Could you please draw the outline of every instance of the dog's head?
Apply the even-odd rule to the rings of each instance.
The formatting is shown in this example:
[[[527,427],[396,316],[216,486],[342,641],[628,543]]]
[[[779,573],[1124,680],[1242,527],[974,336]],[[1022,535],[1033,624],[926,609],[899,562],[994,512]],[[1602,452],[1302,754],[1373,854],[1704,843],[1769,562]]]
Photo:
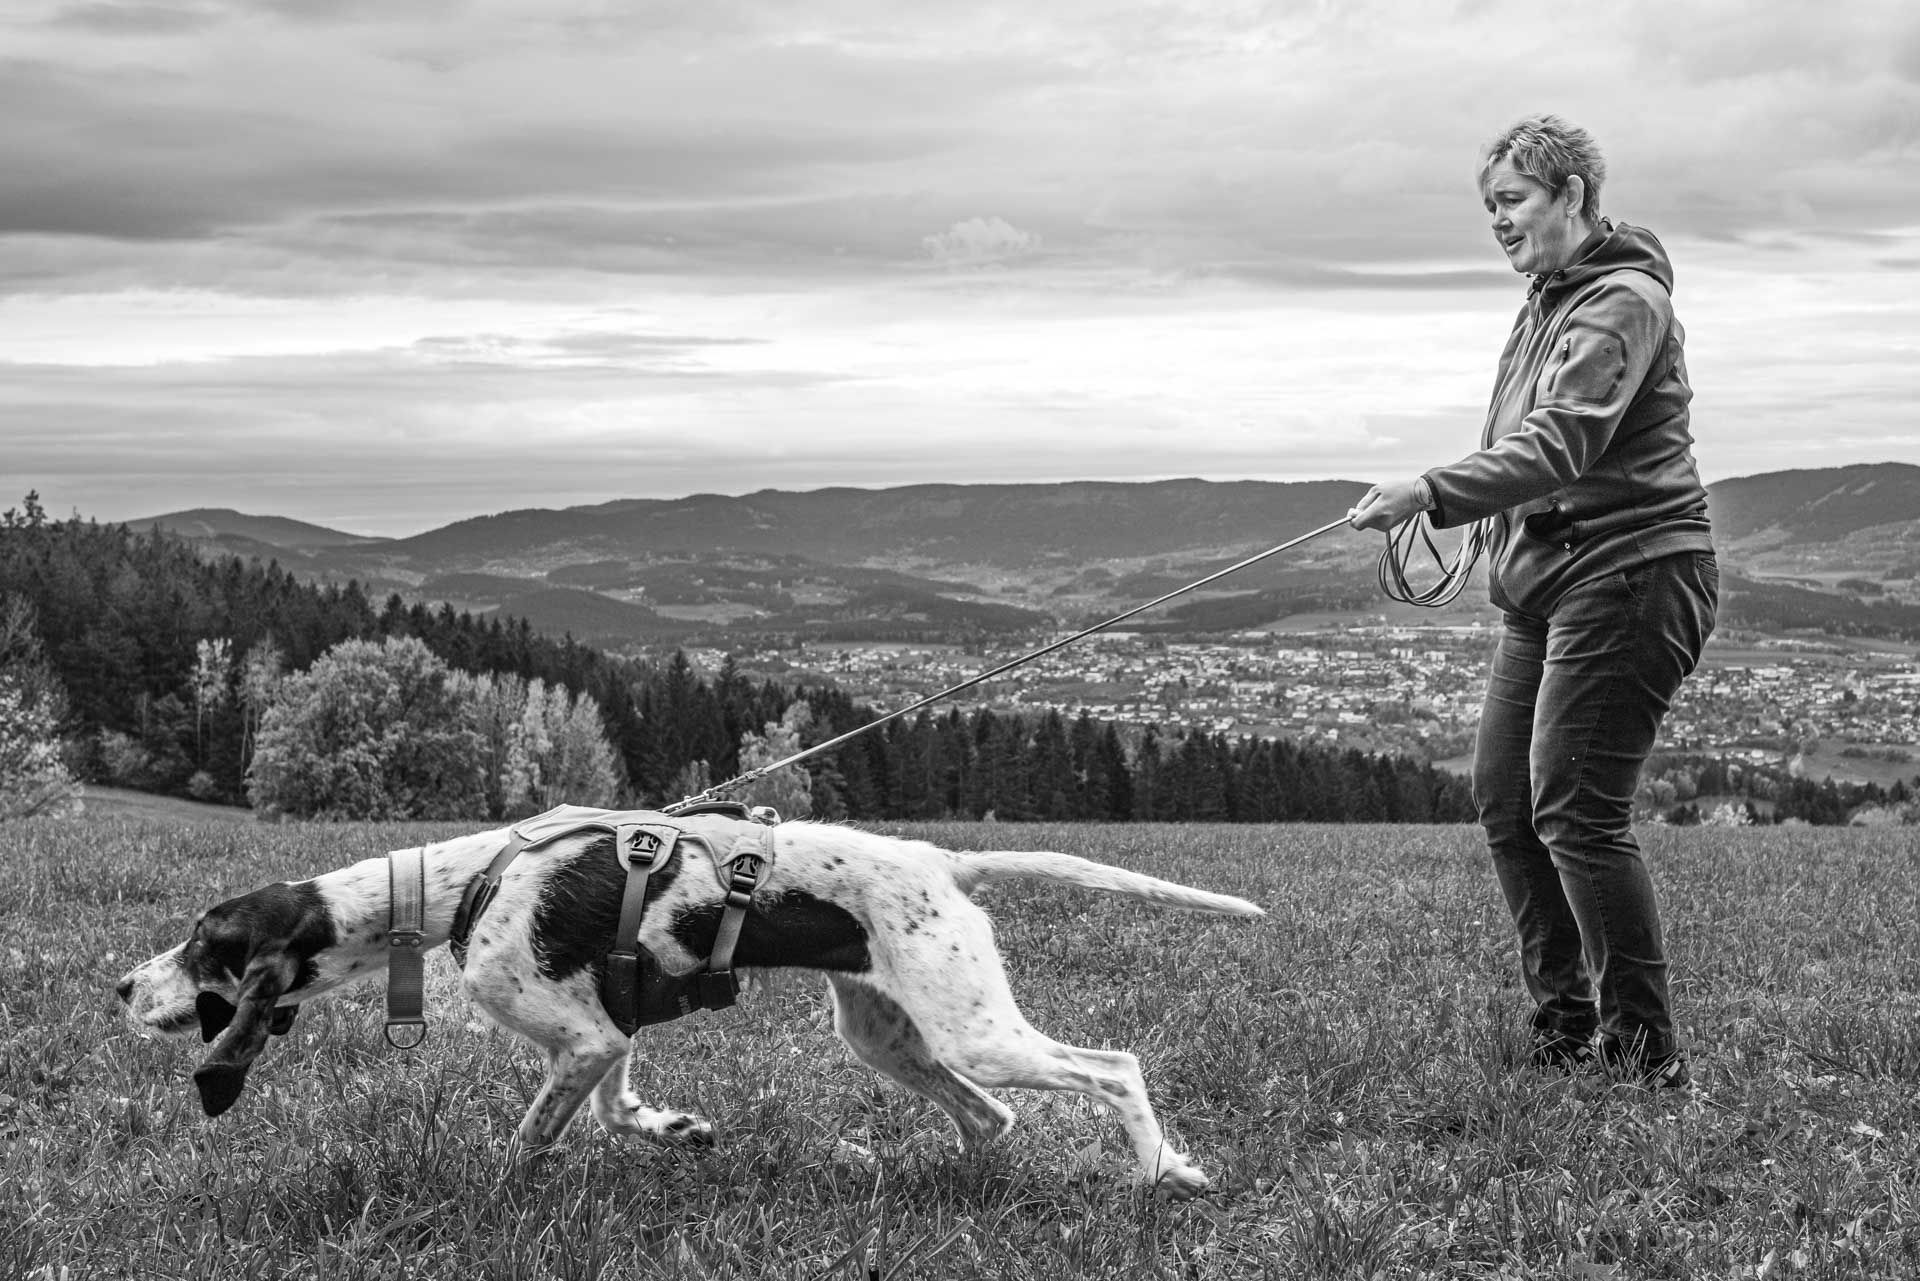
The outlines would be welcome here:
[[[145,1035],[178,1036],[195,1029],[213,1046],[194,1075],[207,1116],[217,1116],[232,1106],[243,1090],[246,1073],[271,1034],[284,1034],[291,1026],[296,1006],[277,1007],[282,997],[300,992],[312,979],[314,957],[337,942],[333,919],[312,882],[274,884],[216,905],[201,916],[185,942],[155,957],[123,976],[115,989],[127,1005],[129,1020]]]

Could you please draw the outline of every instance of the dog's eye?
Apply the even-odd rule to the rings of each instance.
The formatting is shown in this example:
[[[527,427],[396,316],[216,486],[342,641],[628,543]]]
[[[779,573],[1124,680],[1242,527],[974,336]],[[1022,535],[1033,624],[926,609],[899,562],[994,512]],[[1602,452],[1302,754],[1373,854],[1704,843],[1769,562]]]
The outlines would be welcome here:
[[[186,959],[189,967],[209,978],[226,977],[238,979],[244,970],[249,955],[244,939],[224,937],[201,931],[188,948]]]

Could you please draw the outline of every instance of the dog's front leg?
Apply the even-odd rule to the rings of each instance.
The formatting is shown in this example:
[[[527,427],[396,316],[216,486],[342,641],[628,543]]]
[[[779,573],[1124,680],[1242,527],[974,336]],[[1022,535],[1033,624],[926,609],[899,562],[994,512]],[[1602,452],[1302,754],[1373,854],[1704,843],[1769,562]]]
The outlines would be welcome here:
[[[593,1089],[591,1101],[594,1116],[609,1133],[620,1136],[686,1146],[710,1147],[715,1143],[714,1127],[710,1121],[693,1114],[647,1107],[628,1086],[628,1057],[624,1055],[607,1070]]]
[[[532,1156],[556,1144],[577,1112],[611,1067],[618,1067],[624,1061],[625,1043],[597,1040],[565,1047],[549,1053],[549,1071],[546,1081],[517,1129],[517,1139],[524,1153]]]

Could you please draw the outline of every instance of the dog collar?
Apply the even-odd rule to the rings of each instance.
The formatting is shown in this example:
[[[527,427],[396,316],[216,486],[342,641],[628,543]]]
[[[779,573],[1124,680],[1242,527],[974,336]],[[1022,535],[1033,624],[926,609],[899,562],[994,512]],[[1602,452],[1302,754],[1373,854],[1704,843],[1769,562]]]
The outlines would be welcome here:
[[[415,1049],[427,1037],[424,1010],[424,949],[425,869],[424,849],[415,848],[390,852],[388,859],[390,895],[390,917],[387,935],[388,962],[387,1015],[382,1034],[393,1048]],[[395,1038],[395,1028],[416,1027],[419,1035],[406,1044]]]

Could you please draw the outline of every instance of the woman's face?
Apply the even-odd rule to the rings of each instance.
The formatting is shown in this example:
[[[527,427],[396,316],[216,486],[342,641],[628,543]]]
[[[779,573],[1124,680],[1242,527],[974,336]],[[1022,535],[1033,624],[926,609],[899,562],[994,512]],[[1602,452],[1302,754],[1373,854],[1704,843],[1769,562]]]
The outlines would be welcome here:
[[[1592,227],[1577,213],[1578,199],[1585,194],[1574,181],[1557,197],[1535,179],[1518,172],[1508,157],[1502,158],[1488,170],[1482,188],[1484,203],[1492,218],[1492,230],[1515,272],[1534,275],[1548,273],[1567,266]]]

